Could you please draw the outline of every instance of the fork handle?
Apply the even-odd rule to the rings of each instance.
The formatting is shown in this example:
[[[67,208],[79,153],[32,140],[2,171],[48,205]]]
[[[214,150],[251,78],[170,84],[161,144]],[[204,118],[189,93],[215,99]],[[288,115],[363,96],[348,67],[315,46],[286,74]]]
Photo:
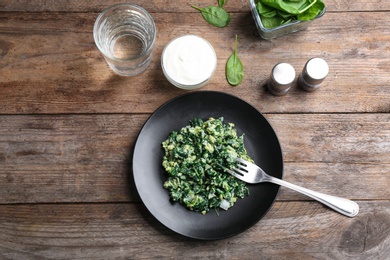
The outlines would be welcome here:
[[[272,182],[272,183],[280,185],[291,189],[306,195],[320,202],[338,212],[349,217],[354,217],[358,214],[359,210],[359,206],[356,202],[343,198],[333,196],[325,194],[308,189],[299,186],[271,176],[268,176],[268,178],[265,178],[264,181]]]

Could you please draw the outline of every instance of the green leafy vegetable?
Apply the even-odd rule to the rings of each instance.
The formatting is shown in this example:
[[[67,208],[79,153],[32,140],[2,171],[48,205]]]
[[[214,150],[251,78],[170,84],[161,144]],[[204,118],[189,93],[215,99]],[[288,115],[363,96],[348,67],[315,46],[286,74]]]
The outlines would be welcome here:
[[[325,5],[322,0],[257,0],[256,8],[261,18],[262,23],[265,28],[272,28],[298,20],[304,21],[311,20],[318,16],[324,9]]]
[[[287,12],[291,14],[296,14],[294,15],[300,14],[306,11],[307,10],[317,2],[317,0],[260,0],[262,3],[271,7]]]
[[[226,65],[226,76],[227,80],[232,86],[236,86],[242,82],[244,74],[244,70],[243,65],[237,54],[238,37],[236,36],[235,45],[233,53],[228,59]]]
[[[300,20],[304,21],[305,20],[311,20],[313,19],[320,14],[325,7],[325,4],[321,1],[323,0],[318,0],[312,5],[313,6],[305,11],[305,12],[298,14],[297,18]]]
[[[195,6],[191,6],[195,9],[201,12],[203,18],[210,24],[217,27],[224,27],[228,25],[231,19],[230,15],[227,11],[222,8],[218,6],[210,6],[203,8],[202,8]]]
[[[218,0],[218,6],[222,8],[224,8],[222,7],[226,4],[227,0]]]
[[[262,22],[262,23],[265,28],[273,28],[292,21],[292,15],[288,13],[280,11],[274,8],[261,3],[262,2],[258,2],[257,5],[257,9],[260,15]]]
[[[178,131],[171,132],[168,137],[162,144],[165,153],[163,158],[162,165],[168,174],[167,179],[163,185],[170,193],[170,197],[172,201],[178,201],[186,207],[191,210],[205,214],[212,208],[217,209],[221,207],[226,209],[233,206],[237,199],[249,195],[249,191],[245,183],[225,172],[226,168],[232,169],[237,165],[236,158],[242,158],[246,160],[253,161],[247,154],[244,146],[243,135],[238,136],[233,124],[229,123],[227,124],[223,123],[223,118],[215,119],[211,118],[206,121],[196,118],[191,120],[189,125],[184,127]]]

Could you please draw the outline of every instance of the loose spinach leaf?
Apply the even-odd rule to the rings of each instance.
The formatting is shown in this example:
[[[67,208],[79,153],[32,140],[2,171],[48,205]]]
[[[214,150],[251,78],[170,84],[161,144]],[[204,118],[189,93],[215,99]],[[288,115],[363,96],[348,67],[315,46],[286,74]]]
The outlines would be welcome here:
[[[224,8],[222,7],[226,4],[227,0],[218,0],[218,6],[222,8]]]
[[[236,36],[235,45],[233,53],[228,59],[226,65],[226,78],[230,85],[235,86],[236,86],[242,82],[244,74],[244,70],[243,65],[237,54],[238,38],[236,34]]]
[[[217,27],[224,27],[228,25],[231,19],[230,14],[223,9],[223,8],[215,6],[209,6],[204,8],[200,8],[196,6],[191,6],[195,9],[201,12],[203,18],[210,24]]]

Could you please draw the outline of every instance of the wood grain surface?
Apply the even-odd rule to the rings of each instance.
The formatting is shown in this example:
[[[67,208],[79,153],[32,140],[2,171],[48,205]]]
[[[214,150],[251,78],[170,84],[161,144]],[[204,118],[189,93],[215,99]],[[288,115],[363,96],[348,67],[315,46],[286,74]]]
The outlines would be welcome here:
[[[264,113],[322,112],[329,113],[390,112],[390,98],[388,84],[388,76],[390,72],[390,57],[384,54],[390,47],[390,34],[387,29],[390,22],[389,15],[377,20],[379,12],[351,12],[340,22],[340,13],[327,13],[324,17],[313,22],[312,26],[302,33],[289,35],[280,40],[265,41],[259,37],[249,10],[244,12],[235,13],[229,26],[218,30],[212,28],[196,13],[171,15],[166,13],[157,13],[153,15],[158,31],[153,62],[146,72],[136,77],[124,78],[113,74],[97,50],[93,41],[92,30],[97,14],[92,13],[45,13],[41,16],[34,13],[1,13],[4,22],[0,24],[2,50],[0,64],[2,83],[0,90],[0,114],[61,113],[151,113],[165,102],[178,95],[186,93],[182,90],[174,89],[164,77],[161,68],[161,52],[165,45],[172,39],[183,34],[190,33],[201,35],[207,39],[216,49],[218,64],[215,75],[204,90],[215,90],[233,94],[245,99]],[[272,68],[278,62],[290,62],[299,74],[308,59],[316,56],[326,59],[330,67],[330,73],[318,92],[308,94],[298,88],[296,82],[289,94],[283,97],[271,97],[264,86]],[[232,52],[236,33],[239,37],[239,55],[244,65],[244,81],[239,87],[233,88],[225,80],[225,62]]]
[[[51,204],[0,206],[1,249],[3,257],[12,259],[31,258],[64,259],[85,258],[102,259],[133,258],[145,259],[156,258],[175,258],[263,259],[386,259],[390,252],[390,243],[387,232],[390,228],[390,203],[386,201],[366,202],[360,202],[361,211],[356,218],[346,218],[313,202],[277,202],[263,220],[245,232],[232,238],[214,241],[198,241],[181,237],[166,228],[150,216],[142,204],[83,204],[51,205]]]
[[[131,1],[146,8],[154,18],[158,30],[152,65],[142,74],[135,77],[119,77],[112,72],[95,46],[92,33],[94,21],[103,9],[121,1],[56,1],[52,0],[16,1],[0,0],[0,259],[359,259],[389,259],[390,249],[390,30],[390,3],[386,0],[350,1],[326,0],[326,14],[312,23],[307,30],[272,40],[261,40],[250,11],[249,1],[227,1],[226,8],[233,18],[227,28],[216,28],[207,24],[191,4],[201,6],[216,5],[216,1],[204,0],[192,1],[139,0]],[[215,48],[219,64],[211,81],[201,89],[229,93],[245,100],[264,114],[276,132],[283,150],[285,180],[317,191],[355,200],[360,206],[359,216],[352,218],[345,217],[302,195],[282,187],[274,205],[263,219],[246,231],[230,238],[214,241],[199,241],[183,237],[164,227],[147,210],[138,196],[132,176],[132,155],[137,136],[150,115],[163,104],[175,97],[189,92],[174,88],[164,77],[160,66],[162,50],[170,40],[184,34],[197,34],[207,39]],[[330,72],[318,91],[311,93],[301,90],[295,81],[291,90],[283,97],[272,96],[265,87],[271,69],[277,62],[289,62],[300,73],[306,61],[313,57],[322,57],[329,63]],[[225,62],[233,51],[235,34],[239,37],[238,54],[244,65],[244,81],[237,87],[230,86],[225,79]]]

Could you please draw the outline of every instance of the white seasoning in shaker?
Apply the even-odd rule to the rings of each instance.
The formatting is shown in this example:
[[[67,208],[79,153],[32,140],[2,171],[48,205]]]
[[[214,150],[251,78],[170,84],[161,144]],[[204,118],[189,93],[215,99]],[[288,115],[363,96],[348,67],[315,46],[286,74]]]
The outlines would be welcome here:
[[[269,90],[273,95],[277,95],[279,96],[283,95],[287,93],[291,87],[291,85],[295,78],[296,74],[294,69],[293,66],[287,63],[278,63],[272,69],[270,77],[268,81],[267,86]]]
[[[298,81],[300,87],[307,91],[313,91],[319,88],[319,87],[329,72],[329,67],[326,61],[320,58],[313,58],[309,60],[308,60],[303,69]]]

